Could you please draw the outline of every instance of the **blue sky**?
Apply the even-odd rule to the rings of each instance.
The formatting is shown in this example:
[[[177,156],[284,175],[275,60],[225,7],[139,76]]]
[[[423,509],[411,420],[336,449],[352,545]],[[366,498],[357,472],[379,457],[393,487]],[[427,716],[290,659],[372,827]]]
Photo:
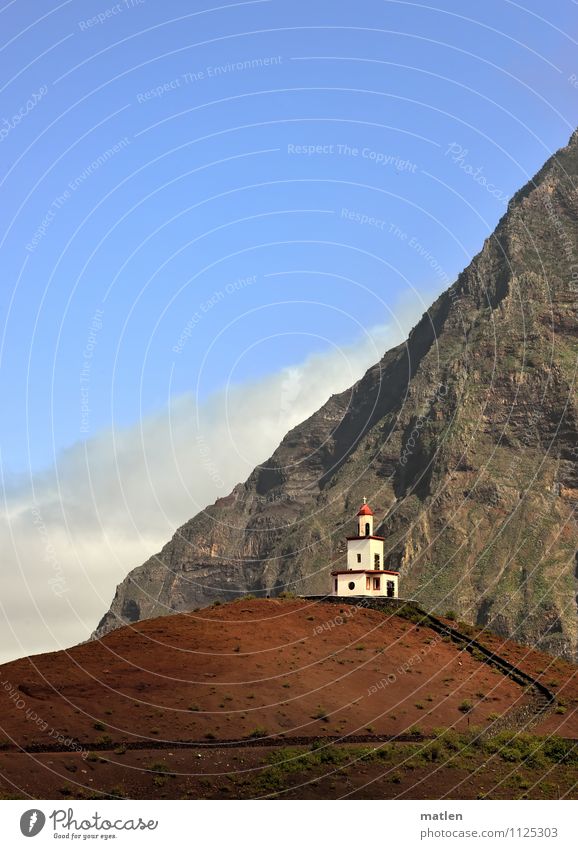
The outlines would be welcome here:
[[[476,253],[506,210],[508,199],[567,140],[575,126],[578,103],[578,5],[571,0],[467,4],[453,0],[423,3],[364,0],[354,3],[270,0],[208,6],[209,1],[5,0],[0,10],[0,259],[3,271],[0,292],[0,469],[2,476],[0,606],[0,660],[86,639],[110,603],[116,583],[163,544],[182,523],[247,476],[254,464],[266,459],[287,430],[312,413],[333,393],[347,388],[392,345],[403,341],[411,326]]]
[[[331,346],[351,343],[406,298],[428,303],[467,263],[503,213],[505,201],[569,135],[575,121],[578,92],[568,79],[576,72],[576,4],[489,2],[464,9],[463,3],[362,2],[351,4],[270,1],[207,7],[207,2],[15,2],[2,8],[2,114],[8,122],[0,146],[3,332],[1,387],[5,410],[0,431],[3,466],[9,476],[49,466],[61,449],[112,424],[129,425],[167,405],[170,396],[197,389],[200,400],[228,383],[255,379]],[[90,368],[89,421],[81,415],[80,374],[93,317],[103,310]],[[446,152],[452,142],[468,152],[460,163],[482,171],[500,196],[493,196]],[[182,352],[173,352],[185,326],[201,308],[203,312]],[[225,287],[241,278],[254,281],[228,295]],[[35,103],[13,127],[12,120],[30,101]],[[297,145],[315,146],[319,153],[294,152]]]

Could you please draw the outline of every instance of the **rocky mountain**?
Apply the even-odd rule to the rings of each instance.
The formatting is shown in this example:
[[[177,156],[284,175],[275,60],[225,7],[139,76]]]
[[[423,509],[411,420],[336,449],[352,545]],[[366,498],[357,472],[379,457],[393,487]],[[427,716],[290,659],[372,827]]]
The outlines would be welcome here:
[[[110,609],[94,633],[98,638],[122,624],[231,599],[244,592],[276,595],[287,590],[301,595],[327,592],[330,569],[343,562],[346,536],[363,496],[367,496],[381,524],[389,564],[400,568],[402,594],[441,614],[451,609],[462,619],[568,658],[578,658],[578,571],[575,512],[578,497],[576,371],[578,260],[578,131],[513,198],[492,236],[451,288],[438,298],[403,344],[391,350],[349,390],[331,398],[317,413],[288,433],[269,461],[254,470],[247,481],[185,524],[159,554],[131,572],[119,586]]]

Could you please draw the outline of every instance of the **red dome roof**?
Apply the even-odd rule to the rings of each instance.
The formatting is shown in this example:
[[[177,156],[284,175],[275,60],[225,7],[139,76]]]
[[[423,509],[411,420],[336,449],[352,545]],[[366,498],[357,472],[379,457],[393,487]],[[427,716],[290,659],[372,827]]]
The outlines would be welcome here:
[[[360,509],[357,515],[360,516],[373,516],[374,514],[371,508],[366,504],[364,504]]]

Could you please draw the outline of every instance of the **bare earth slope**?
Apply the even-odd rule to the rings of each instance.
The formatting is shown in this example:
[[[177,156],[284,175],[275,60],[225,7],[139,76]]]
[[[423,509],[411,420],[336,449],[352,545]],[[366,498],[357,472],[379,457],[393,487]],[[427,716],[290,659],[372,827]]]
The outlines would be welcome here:
[[[351,390],[331,398],[319,411],[288,434],[268,462],[256,468],[247,481],[180,528],[163,550],[126,577],[94,635],[101,636],[124,623],[192,609],[245,592],[276,595],[286,588],[300,595],[327,592],[329,569],[344,560],[344,536],[363,495],[369,497],[386,535],[389,564],[402,568],[402,593],[441,613],[451,607],[463,619],[574,660],[578,657],[576,530],[575,509],[578,494],[576,377],[577,327],[575,311],[578,276],[578,132],[512,200],[496,230],[455,284],[434,303],[403,344],[389,351]]]
[[[517,788],[511,781],[531,781],[539,798],[549,795],[546,781],[555,767],[558,790],[574,794],[576,749],[569,741],[563,750],[549,735],[578,739],[578,681],[574,665],[482,632],[478,639],[531,675],[557,686],[563,709],[532,722],[531,693],[523,686],[430,629],[396,615],[352,607],[296,600],[240,600],[233,604],[142,622],[72,649],[19,660],[0,667],[0,797],[29,795],[36,798],[119,796],[260,796],[291,783],[297,754],[304,753],[305,786],[317,774],[322,785],[293,790],[295,796],[332,798],[374,779],[382,784],[359,790],[366,797],[439,798],[446,789],[456,798],[474,798],[482,791],[507,799]],[[540,747],[541,754],[523,766],[516,763],[525,746]],[[493,736],[496,723],[515,737]],[[528,739],[527,730],[548,737]],[[225,741],[238,741],[235,748],[224,746]]]

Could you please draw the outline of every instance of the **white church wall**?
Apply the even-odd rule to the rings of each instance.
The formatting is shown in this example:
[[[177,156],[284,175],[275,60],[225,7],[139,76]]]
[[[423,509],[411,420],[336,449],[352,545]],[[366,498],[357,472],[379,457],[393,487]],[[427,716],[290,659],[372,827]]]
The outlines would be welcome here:
[[[384,563],[384,544],[382,540],[369,539],[365,538],[356,540],[348,540],[347,563],[347,569],[383,569]],[[379,554],[379,565],[376,566],[375,556]]]
[[[388,597],[388,581],[393,583],[393,597],[398,598],[398,574],[383,574],[375,575],[369,572],[344,572],[333,577],[333,586],[332,591],[333,595],[348,596]],[[374,589],[374,582],[377,578],[379,582],[379,589]],[[335,581],[337,581],[337,591],[335,588]]]

